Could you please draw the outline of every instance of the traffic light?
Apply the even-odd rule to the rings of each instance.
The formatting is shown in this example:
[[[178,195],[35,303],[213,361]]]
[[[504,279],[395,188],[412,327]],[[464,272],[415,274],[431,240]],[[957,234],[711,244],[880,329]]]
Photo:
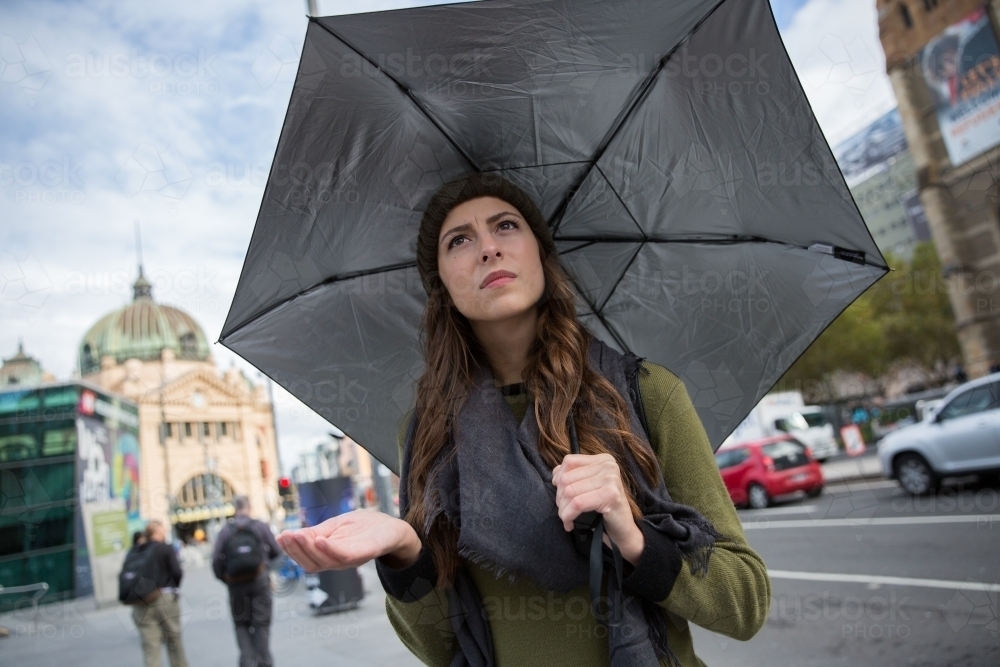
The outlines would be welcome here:
[[[289,477],[281,477],[278,482],[279,491],[279,495],[281,499],[284,510],[297,510],[295,487]]]

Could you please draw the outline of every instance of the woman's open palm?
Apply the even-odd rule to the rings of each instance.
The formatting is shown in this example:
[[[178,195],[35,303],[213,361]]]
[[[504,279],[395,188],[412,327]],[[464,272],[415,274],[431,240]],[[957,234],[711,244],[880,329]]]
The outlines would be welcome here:
[[[415,538],[419,541],[414,531],[406,522],[383,513],[365,510],[356,510],[327,520],[316,526],[293,531],[285,531],[277,536],[277,540],[286,553],[310,573],[326,570],[357,567],[375,558],[398,552]]]

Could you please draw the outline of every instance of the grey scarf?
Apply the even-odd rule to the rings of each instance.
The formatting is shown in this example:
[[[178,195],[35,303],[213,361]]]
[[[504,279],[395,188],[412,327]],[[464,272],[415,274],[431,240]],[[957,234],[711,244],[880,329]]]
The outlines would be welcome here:
[[[474,384],[455,422],[452,441],[441,451],[422,498],[426,514],[425,536],[442,511],[459,530],[458,553],[466,560],[484,565],[497,576],[526,577],[547,590],[564,594],[588,583],[589,558],[579,551],[558,516],[551,470],[538,452],[538,428],[531,403],[519,425],[487,368],[482,367],[475,373]],[[651,601],[622,594],[617,578],[606,577],[606,596],[611,622],[608,626],[609,660],[612,667],[658,666],[661,657],[676,665],[676,657],[667,645],[663,611]],[[653,489],[633,459],[628,457],[632,475],[639,485],[638,503],[649,526],[674,540],[694,573],[704,574],[718,533],[707,519],[691,507],[672,502],[661,477]],[[460,568],[449,594],[449,609],[460,650],[451,667],[492,667],[494,658],[490,631],[475,584],[464,568]],[[639,372],[639,359],[632,354],[622,355],[593,337],[589,347],[590,365],[613,384],[629,405],[632,431],[649,445],[628,393],[629,374]],[[417,419],[412,419],[406,436],[402,472],[406,480]],[[400,508],[404,516],[408,505],[406,484],[400,486]],[[603,546],[605,565],[612,565],[612,551]]]

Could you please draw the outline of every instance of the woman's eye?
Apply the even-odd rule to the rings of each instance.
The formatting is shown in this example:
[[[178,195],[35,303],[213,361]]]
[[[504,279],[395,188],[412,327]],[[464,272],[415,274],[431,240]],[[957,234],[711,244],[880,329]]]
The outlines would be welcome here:
[[[498,223],[497,230],[505,229],[504,225],[507,225],[506,229],[517,229],[519,226],[517,222],[513,220],[504,220]],[[469,239],[463,235],[456,235],[448,243],[447,248],[450,249],[456,246],[460,239]]]

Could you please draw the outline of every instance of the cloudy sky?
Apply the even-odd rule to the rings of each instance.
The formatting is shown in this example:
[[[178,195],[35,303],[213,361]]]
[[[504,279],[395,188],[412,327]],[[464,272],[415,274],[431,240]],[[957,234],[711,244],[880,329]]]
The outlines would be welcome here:
[[[136,268],[134,223],[141,223],[143,262],[158,301],[184,308],[200,322],[211,342],[217,339],[234,292],[287,105],[307,23],[305,0],[228,1],[174,0],[168,3],[52,2],[38,1],[0,5],[0,357],[11,357],[22,338],[27,351],[60,379],[71,377],[81,337],[100,316],[129,302]],[[895,106],[878,40],[874,0],[771,0],[786,45],[828,141],[835,145]],[[285,392],[275,388],[282,460],[290,467],[300,451],[323,440],[328,425]],[[320,15],[371,11],[433,3],[369,0],[319,0]],[[219,366],[241,365],[254,378],[257,372],[219,344],[212,349]]]

